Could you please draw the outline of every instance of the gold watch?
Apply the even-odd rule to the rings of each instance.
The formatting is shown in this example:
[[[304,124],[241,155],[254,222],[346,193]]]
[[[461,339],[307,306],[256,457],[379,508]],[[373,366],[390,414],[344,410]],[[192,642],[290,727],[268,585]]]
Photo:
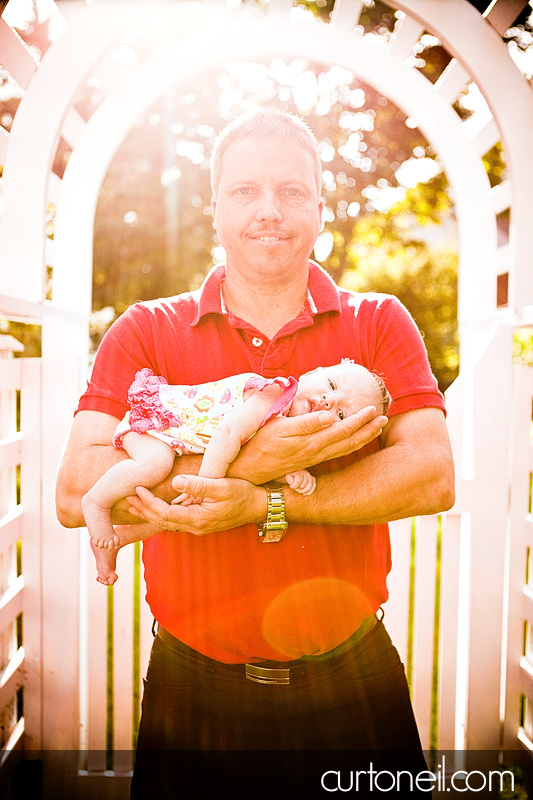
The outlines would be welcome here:
[[[263,486],[267,492],[268,504],[266,521],[262,524],[258,524],[258,533],[264,543],[279,542],[284,536],[288,526],[285,516],[285,501],[283,489],[281,485],[276,483],[270,483]]]

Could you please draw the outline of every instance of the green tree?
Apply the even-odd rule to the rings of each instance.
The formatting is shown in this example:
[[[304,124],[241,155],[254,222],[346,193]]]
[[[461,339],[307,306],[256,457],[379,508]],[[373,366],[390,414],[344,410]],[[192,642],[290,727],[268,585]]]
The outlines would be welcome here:
[[[459,363],[457,320],[457,254],[455,248],[448,246],[429,246],[424,229],[434,218],[442,221],[451,216],[452,210],[450,202],[443,190],[443,177],[440,176],[429,184],[419,184],[407,193],[405,200],[392,206],[389,212],[374,215],[357,221],[353,227],[352,238],[346,249],[350,265],[344,271],[340,282],[343,287],[358,291],[376,291],[395,295],[410,311],[423,336],[433,370],[443,392],[457,376]]]

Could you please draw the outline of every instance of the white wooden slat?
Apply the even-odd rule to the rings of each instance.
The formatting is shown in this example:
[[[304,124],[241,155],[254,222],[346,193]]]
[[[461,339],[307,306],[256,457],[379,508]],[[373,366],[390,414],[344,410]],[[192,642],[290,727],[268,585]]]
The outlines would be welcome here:
[[[0,62],[9,72],[22,89],[26,88],[36,70],[38,65],[32,53],[23,41],[12,29],[1,16],[0,18]]]
[[[0,631],[4,631],[9,625],[13,623],[22,611],[23,601],[22,597],[24,586],[24,578],[21,574],[8,588],[0,599]]]
[[[492,119],[475,132],[473,128],[469,129],[467,136],[473,134],[472,138],[473,142],[480,155],[485,155],[497,143],[501,140],[501,134],[494,119]],[[464,124],[465,128],[468,124],[468,119]]]
[[[1,360],[0,365],[0,391],[4,391],[14,389],[19,389],[21,386],[21,359],[16,359],[6,358]]]
[[[490,200],[495,214],[498,214],[510,208],[512,203],[512,185],[510,180],[504,180],[503,182],[491,188],[490,193]]]
[[[84,677],[88,682],[88,705],[87,767],[89,772],[104,772],[106,767],[107,699],[107,627],[108,605],[108,589],[96,581],[96,570],[92,553],[89,548],[87,530],[82,530],[79,534],[87,539],[82,544],[87,553],[88,611],[89,609],[88,628],[88,658],[87,673]],[[98,680],[93,680],[91,676],[98,676]]]
[[[47,203],[53,205],[57,208],[60,202],[61,196],[62,180],[59,176],[52,172],[50,174],[46,189],[47,193]]]
[[[61,136],[69,145],[74,146],[83,134],[86,123],[77,110],[72,106],[69,108],[62,125],[61,130]]]
[[[414,44],[419,40],[424,31],[424,26],[410,16],[406,15],[402,20],[397,22],[394,32],[394,35],[391,40],[391,45],[393,53],[399,57],[406,58],[411,55]]]
[[[490,10],[486,16],[487,21],[491,24],[500,35],[503,35],[507,29],[511,26],[521,12],[528,4],[525,0],[498,0],[490,6]]]
[[[499,728],[494,724],[499,715],[502,645],[503,602],[502,575],[506,554],[505,531],[507,512],[506,486],[504,482],[501,493],[494,493],[489,506],[472,515],[471,537],[470,610],[468,674],[467,750],[499,749]]]
[[[10,547],[14,546],[16,542],[20,540],[22,533],[22,505],[18,505],[4,516],[0,521],[0,541],[3,552]]]
[[[336,0],[331,16],[331,20],[330,24],[335,27],[350,31],[353,30],[359,21],[362,8],[362,0]]]
[[[25,718],[20,718],[11,732],[7,741],[4,746],[0,750],[0,770],[3,770],[8,761],[13,755],[17,751],[22,748],[22,738],[25,732]]]
[[[39,303],[35,303],[19,298],[11,297],[0,294],[0,316],[7,318],[13,318],[22,320],[28,322],[33,322],[38,323],[42,316],[42,307]]]
[[[24,668],[25,679],[24,694],[24,716],[26,721],[25,750],[29,752],[41,749],[42,739],[42,616],[41,595],[42,587],[41,564],[42,539],[41,526],[41,475],[42,465],[41,440],[41,358],[22,358],[21,363],[23,389],[21,393],[21,428],[23,432],[21,474],[22,535],[22,569],[26,588],[23,594],[23,642],[25,655]]]
[[[508,244],[503,245],[498,248],[496,259],[497,266],[497,270],[498,276],[509,272],[512,266],[512,255],[513,255],[511,246],[507,243]]]
[[[133,693],[133,598],[134,576],[134,545],[129,545],[118,552],[117,567],[119,579],[114,588],[114,634],[113,638],[114,668],[114,743],[115,756],[113,767],[116,774],[128,774],[133,766],[133,707],[132,703]]]
[[[140,654],[139,677],[139,697],[142,698],[143,682],[148,664],[153,641],[152,627],[153,619],[150,609],[145,599],[146,592],[146,588],[144,580],[144,571],[141,563],[140,586],[140,595],[141,599],[140,608]]]
[[[433,662],[435,619],[435,604],[437,553],[437,517],[422,517],[417,520],[416,535],[414,603],[413,656],[413,705],[424,749],[429,749],[430,744],[432,700]]]
[[[434,89],[445,99],[452,105],[460,93],[467,85],[471,79],[463,65],[458,60],[454,58],[449,63],[434,84]]]
[[[42,453],[41,480],[41,617],[46,623],[46,631],[42,638],[42,749],[48,754],[53,747],[59,751],[78,752],[80,736],[79,708],[80,638],[80,536],[77,531],[64,529],[58,522],[55,505],[55,494],[57,467],[70,425],[81,381],[79,373],[85,354],[83,349],[78,349],[77,326],[67,317],[56,316],[46,304],[43,308],[42,344],[41,441]],[[70,376],[68,381],[59,380],[58,375]]]
[[[445,518],[442,534],[441,555],[441,587],[439,632],[438,715],[437,729],[439,750],[455,751],[455,703],[457,684],[457,630],[459,615],[460,533],[460,519],[458,515],[448,514]]]
[[[6,667],[0,675],[0,709],[4,709],[13,697],[16,691],[23,683],[23,673],[20,671],[24,661],[24,648],[20,647],[14,654]]]
[[[520,728],[522,705],[522,694],[533,696],[531,681],[526,672],[531,672],[532,665],[524,655],[524,626],[526,622],[531,626],[533,622],[533,589],[526,583],[528,568],[531,582],[531,568],[533,561],[530,554],[528,565],[527,549],[533,547],[533,527],[527,515],[529,506],[530,466],[528,455],[531,449],[529,434],[531,419],[531,405],[533,394],[533,370],[526,367],[513,367],[513,412],[511,416],[510,451],[510,523],[508,528],[509,542],[509,576],[508,581],[505,680],[505,704],[503,718],[503,740],[505,749],[511,749],[516,746],[516,739],[520,737]]]
[[[4,164],[7,156],[7,153],[10,136],[7,130],[0,126],[0,164]]]
[[[408,638],[409,604],[411,549],[411,519],[397,520],[390,524],[390,531],[392,558],[392,567],[388,577],[389,599],[384,606],[385,616],[384,623],[405,665],[408,657]]]
[[[22,433],[17,433],[0,441],[0,471],[17,465],[21,463],[22,443]]]

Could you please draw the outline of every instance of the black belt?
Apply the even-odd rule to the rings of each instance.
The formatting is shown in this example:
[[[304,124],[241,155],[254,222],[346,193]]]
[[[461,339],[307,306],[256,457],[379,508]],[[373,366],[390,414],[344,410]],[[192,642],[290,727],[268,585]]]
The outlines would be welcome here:
[[[305,656],[295,661],[283,662],[265,661],[258,664],[243,664],[227,665],[235,668],[244,667],[244,674],[246,678],[252,681],[264,684],[277,685],[290,683],[291,669],[300,667],[306,664],[319,663],[340,656],[349,651],[374,628],[378,620],[376,614],[372,614],[364,620],[354,633],[344,642],[332,650],[316,656]],[[157,634],[170,649],[179,653],[183,651],[184,645],[159,624]]]

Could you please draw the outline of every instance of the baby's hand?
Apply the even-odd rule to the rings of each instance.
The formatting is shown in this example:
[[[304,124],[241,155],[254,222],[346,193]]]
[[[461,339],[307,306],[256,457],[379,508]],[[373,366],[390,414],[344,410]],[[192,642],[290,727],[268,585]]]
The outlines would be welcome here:
[[[173,504],[178,504],[186,506],[193,504],[199,504],[203,501],[201,497],[195,497],[188,494],[184,492],[175,498],[170,502]]]
[[[315,491],[316,485],[316,478],[306,470],[297,470],[284,476],[287,483],[292,489],[305,496],[310,495]]]

